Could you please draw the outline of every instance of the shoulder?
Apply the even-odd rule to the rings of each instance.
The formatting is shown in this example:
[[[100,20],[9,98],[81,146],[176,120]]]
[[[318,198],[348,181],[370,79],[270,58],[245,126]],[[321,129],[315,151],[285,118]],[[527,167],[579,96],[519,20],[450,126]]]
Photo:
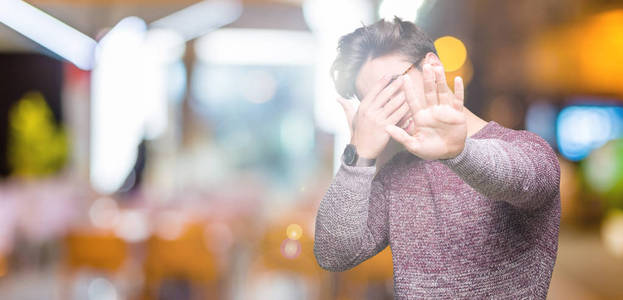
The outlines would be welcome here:
[[[493,124],[487,134],[482,136],[483,139],[499,139],[517,147],[519,147],[535,155],[545,155],[550,160],[557,161],[557,156],[551,145],[539,135],[530,131],[524,130],[517,130],[505,127],[492,121]]]
[[[551,148],[549,144],[541,137],[535,133],[525,130],[518,130],[505,127],[501,125],[494,121],[490,121],[487,132],[479,137],[483,139],[498,139],[506,141],[512,143],[532,143]]]

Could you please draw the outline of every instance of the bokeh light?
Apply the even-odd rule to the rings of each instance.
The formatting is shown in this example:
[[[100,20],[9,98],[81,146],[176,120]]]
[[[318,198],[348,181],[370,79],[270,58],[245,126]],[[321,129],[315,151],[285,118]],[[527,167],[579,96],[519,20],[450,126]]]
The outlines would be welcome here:
[[[156,233],[162,239],[171,241],[176,239],[180,237],[183,232],[185,228],[186,222],[186,216],[182,212],[173,210],[168,210],[160,213],[157,218]]]
[[[89,217],[92,224],[96,227],[104,229],[110,229],[114,227],[117,223],[119,219],[119,210],[116,202],[114,199],[107,197],[102,197],[95,200],[91,206],[89,210]]]
[[[556,118],[559,110],[549,101],[536,101],[528,107],[525,118],[525,129],[534,133],[535,133],[547,141],[550,145],[554,146],[556,141]]]
[[[528,50],[525,57],[525,64],[531,76],[526,77],[533,89],[537,89],[541,92],[556,93],[583,93],[590,92],[600,94],[610,94],[623,95],[623,86],[620,79],[623,75],[623,71],[620,67],[623,63],[623,9],[618,8],[604,11],[581,20],[560,26],[552,27],[534,36],[527,46]]]
[[[284,257],[289,259],[293,259],[297,258],[300,254],[301,250],[301,245],[299,241],[287,238],[282,242],[281,247],[281,252]]]
[[[574,37],[577,41],[577,48],[573,52],[577,57],[578,68],[574,75],[578,83],[590,86],[594,89],[606,91],[607,90],[618,91],[620,95],[623,91],[620,79],[623,73],[620,67],[623,63],[623,25],[623,9],[618,9],[604,12],[597,15],[575,32]]]
[[[95,278],[89,283],[87,293],[88,291],[88,300],[118,300],[117,292],[114,285],[108,280],[104,278]]]
[[[137,210],[126,210],[121,212],[118,224],[115,228],[115,234],[125,240],[129,242],[137,242],[144,241],[148,237],[149,233],[149,229],[147,220],[147,216],[144,213]]]
[[[603,193],[614,187],[616,181],[617,165],[612,163],[614,158],[616,158],[615,148],[611,144],[607,144],[596,150],[589,155],[586,160],[586,176],[588,184],[596,191]]]
[[[601,233],[604,245],[607,251],[612,255],[619,258],[623,256],[623,210],[611,210],[606,216],[602,224]]]
[[[467,58],[467,50],[465,46],[462,41],[455,37],[451,36],[444,36],[435,40],[434,44],[440,59],[444,67],[446,72],[452,72],[457,70],[462,67],[465,62]]]
[[[581,160],[585,157],[593,150],[603,145],[608,141],[623,136],[623,107],[601,106],[570,106],[565,108],[559,113],[557,121],[557,137],[558,147],[562,155],[568,159],[575,161]]]
[[[618,139],[607,143],[603,146],[593,151],[582,164],[586,183],[591,189],[607,201],[606,206],[623,209],[623,139]]]
[[[470,83],[473,76],[473,66],[468,57],[465,62],[458,70],[452,71],[445,70],[446,80],[449,87],[454,91],[454,81],[457,76],[459,76],[462,78],[464,87],[467,87]]]
[[[292,240],[298,240],[302,235],[303,234],[301,226],[297,224],[291,224],[287,226],[286,233],[288,238]]]

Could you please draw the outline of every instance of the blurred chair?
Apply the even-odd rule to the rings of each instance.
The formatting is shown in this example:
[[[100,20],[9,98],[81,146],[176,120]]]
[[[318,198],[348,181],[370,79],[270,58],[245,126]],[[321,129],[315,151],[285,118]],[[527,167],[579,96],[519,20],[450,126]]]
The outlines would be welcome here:
[[[63,299],[71,299],[73,291],[73,287],[79,279],[78,272],[83,271],[102,274],[110,278],[115,278],[122,270],[128,256],[128,247],[124,240],[118,237],[112,232],[108,231],[88,230],[75,230],[69,232],[64,239],[64,249],[65,247],[63,274],[64,279],[61,294]]]
[[[157,235],[151,236],[147,242],[146,255],[144,263],[145,284],[144,297],[150,299],[216,299],[221,298],[222,291],[219,287],[220,273],[215,262],[216,256],[206,247],[205,232],[205,226],[201,223],[191,223],[186,225],[180,235],[171,239],[165,239]]]
[[[255,261],[251,269],[251,279],[260,281],[262,276],[269,277],[279,275],[291,278],[299,278],[305,285],[303,292],[307,294],[305,298],[327,299],[332,298],[332,289],[322,288],[327,285],[331,285],[329,273],[321,269],[317,263],[313,251],[313,233],[302,224],[313,224],[313,214],[299,212],[295,213],[284,213],[283,215],[288,217],[276,221],[268,226],[257,242]]]
[[[126,243],[120,238],[116,236],[111,232],[93,231],[72,231],[65,237],[66,265],[70,271],[75,271],[82,268],[89,268],[108,273],[113,273],[119,271],[128,255],[128,251]]]
[[[350,270],[341,273],[338,282],[338,299],[393,299],[393,266],[391,249],[388,247],[375,256],[371,258]]]
[[[8,274],[9,269],[7,257],[4,253],[0,253],[0,278],[1,278]]]

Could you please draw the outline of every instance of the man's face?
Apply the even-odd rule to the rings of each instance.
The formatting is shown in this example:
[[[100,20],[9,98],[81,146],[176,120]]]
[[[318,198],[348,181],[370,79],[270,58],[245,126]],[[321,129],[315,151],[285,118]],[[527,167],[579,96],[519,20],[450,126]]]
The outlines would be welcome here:
[[[379,57],[370,60],[365,63],[357,76],[355,84],[356,90],[360,100],[365,97],[370,87],[374,86],[376,82],[386,75],[400,75],[412,65],[412,62],[406,57],[400,54],[391,54]],[[416,68],[412,68],[408,73],[409,77],[412,81],[415,94],[418,98],[423,99],[424,95],[423,80],[422,73]],[[396,124],[401,127],[412,117],[412,113],[410,112]],[[395,97],[404,92],[404,91],[401,87],[393,97]],[[407,132],[410,134],[414,134],[414,132]]]

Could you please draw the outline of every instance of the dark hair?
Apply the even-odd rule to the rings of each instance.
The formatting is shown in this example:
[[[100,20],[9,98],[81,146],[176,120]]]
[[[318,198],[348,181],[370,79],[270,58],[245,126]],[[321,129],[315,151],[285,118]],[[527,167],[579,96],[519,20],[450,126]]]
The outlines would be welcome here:
[[[369,26],[363,26],[348,34],[341,37],[338,43],[338,54],[331,68],[331,75],[338,93],[345,98],[350,98],[356,95],[355,81],[360,69],[366,61],[388,54],[399,53],[406,56],[421,70],[421,62],[429,51],[437,54],[432,40],[414,23],[395,17],[393,21],[389,22],[382,19]]]

